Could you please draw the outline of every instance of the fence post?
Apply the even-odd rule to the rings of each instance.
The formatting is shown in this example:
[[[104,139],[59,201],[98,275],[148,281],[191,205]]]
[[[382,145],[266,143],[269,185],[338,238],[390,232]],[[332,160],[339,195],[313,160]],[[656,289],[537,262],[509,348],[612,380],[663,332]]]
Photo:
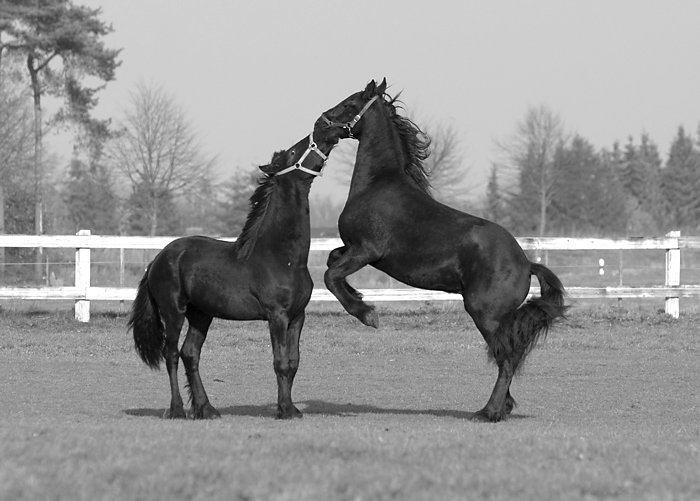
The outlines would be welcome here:
[[[665,281],[666,286],[680,286],[680,248],[679,241],[676,239],[676,247],[666,250],[666,258]],[[675,318],[679,318],[680,306],[678,297],[667,297],[665,300],[665,312]],[[672,231],[666,234],[667,237],[681,237],[681,231]]]
[[[75,258],[75,287],[85,294],[90,284],[90,248],[77,248]],[[75,320],[82,322],[89,322],[90,316],[90,300],[78,300],[75,303]],[[91,235],[90,230],[79,230],[76,235]]]

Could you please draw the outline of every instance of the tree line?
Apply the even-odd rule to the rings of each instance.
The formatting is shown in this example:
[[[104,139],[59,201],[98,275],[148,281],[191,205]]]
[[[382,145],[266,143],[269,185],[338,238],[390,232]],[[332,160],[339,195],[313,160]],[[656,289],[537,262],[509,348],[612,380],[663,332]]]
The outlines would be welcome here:
[[[544,106],[529,109],[513,135],[500,145],[507,159],[492,166],[483,207],[484,216],[505,226],[518,235],[559,236],[630,235],[661,235],[671,230],[680,230],[687,234],[697,233],[700,223],[700,199],[697,195],[700,184],[700,126],[695,135],[688,134],[682,125],[671,142],[666,159],[662,158],[656,143],[644,132],[637,138],[630,136],[624,146],[615,141],[610,147],[598,150],[582,136],[565,132],[560,116]]]
[[[100,85],[89,87],[86,82],[110,83],[118,71],[120,50],[105,47],[103,37],[113,29],[100,19],[101,11],[78,6],[67,0],[7,0],[0,3],[0,230],[9,233],[73,233],[83,227],[99,234],[164,235],[199,233],[230,236],[239,234],[248,212],[248,199],[256,187],[259,174],[254,166],[234,170],[227,180],[215,177],[216,157],[207,154],[187,114],[163,88],[153,84],[137,83],[122,116],[113,121],[95,119],[92,113],[98,102]],[[470,177],[458,130],[450,124],[429,123],[423,128],[432,140],[432,153],[427,162],[436,199],[502,224],[516,235],[617,235],[660,234],[674,228],[689,233],[698,231],[700,204],[695,194],[700,185],[700,130],[694,135],[679,127],[665,159],[647,133],[599,150],[581,135],[565,132],[560,116],[543,106],[529,109],[513,134],[497,144],[505,159],[493,164],[483,200],[475,201],[465,180]],[[60,128],[73,132],[73,151],[69,160],[60,162],[43,143],[45,133]],[[311,201],[312,225],[333,228],[342,205],[329,197]],[[42,103],[47,96],[61,99],[62,107],[49,115]],[[354,157],[347,152],[340,178],[347,175]]]

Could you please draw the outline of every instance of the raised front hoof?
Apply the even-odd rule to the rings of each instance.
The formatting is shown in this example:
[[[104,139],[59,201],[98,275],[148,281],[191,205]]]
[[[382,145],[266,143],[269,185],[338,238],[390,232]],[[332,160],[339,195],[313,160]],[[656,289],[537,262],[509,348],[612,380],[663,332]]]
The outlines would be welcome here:
[[[303,414],[293,405],[290,407],[284,407],[278,406],[278,409],[276,417],[278,419],[293,419],[302,418]]]
[[[494,423],[502,421],[507,416],[505,410],[501,411],[495,411],[484,408],[474,414],[471,418],[472,421],[479,422],[489,422]]]
[[[188,413],[188,417],[192,419],[198,420],[209,419],[217,419],[221,418],[220,412],[207,402],[204,406],[193,406]]]
[[[183,407],[178,407],[174,408],[166,409],[162,417],[164,419],[186,419],[186,414]]]
[[[375,328],[379,328],[379,319],[374,307],[366,307],[358,313],[354,315],[365,325]]]

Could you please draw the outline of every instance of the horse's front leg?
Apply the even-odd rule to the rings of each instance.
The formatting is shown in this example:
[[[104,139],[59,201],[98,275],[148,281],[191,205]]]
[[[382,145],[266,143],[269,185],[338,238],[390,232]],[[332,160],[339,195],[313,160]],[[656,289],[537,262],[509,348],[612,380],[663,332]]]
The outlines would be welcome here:
[[[292,387],[299,363],[299,341],[305,318],[305,314],[303,310],[289,323],[286,314],[281,313],[272,315],[269,321],[269,325],[273,352],[273,365],[277,380],[278,389],[277,419],[301,418],[302,414],[294,405],[291,397]]]
[[[186,337],[181,350],[181,356],[185,367],[192,406],[191,411],[193,419],[213,419],[220,418],[220,414],[210,403],[199,374],[199,364],[201,349],[213,318],[191,308],[186,312],[189,325]]]
[[[327,267],[331,267],[346,251],[348,249],[344,246],[342,246],[331,251],[327,259]]]
[[[328,268],[324,275],[324,282],[329,291],[337,298],[347,312],[360,320],[363,324],[377,328],[379,324],[378,317],[373,306],[366,304],[362,299],[362,295],[346,282],[346,277],[357,271],[373,261],[361,248],[345,246],[334,250],[330,254],[327,262]]]

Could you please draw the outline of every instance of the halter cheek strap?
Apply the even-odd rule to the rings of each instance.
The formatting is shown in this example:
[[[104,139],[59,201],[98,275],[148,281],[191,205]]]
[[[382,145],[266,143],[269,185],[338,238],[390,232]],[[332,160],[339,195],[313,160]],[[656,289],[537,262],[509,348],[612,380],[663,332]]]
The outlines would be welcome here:
[[[300,170],[306,173],[316,176],[321,177],[325,168],[328,157],[321,151],[313,140],[313,130],[309,137],[309,144],[306,150],[298,161],[293,165],[277,172],[274,176],[279,176],[296,170]],[[307,168],[302,165],[303,162],[312,151],[319,155],[323,160],[323,164],[319,172]]]
[[[334,126],[343,128],[348,130],[349,138],[354,138],[352,133],[352,129],[359,121],[372,104],[377,100],[379,96],[375,95],[369,100],[355,117],[350,121],[346,123],[336,122],[331,121],[322,113],[321,117],[327,126]]]

